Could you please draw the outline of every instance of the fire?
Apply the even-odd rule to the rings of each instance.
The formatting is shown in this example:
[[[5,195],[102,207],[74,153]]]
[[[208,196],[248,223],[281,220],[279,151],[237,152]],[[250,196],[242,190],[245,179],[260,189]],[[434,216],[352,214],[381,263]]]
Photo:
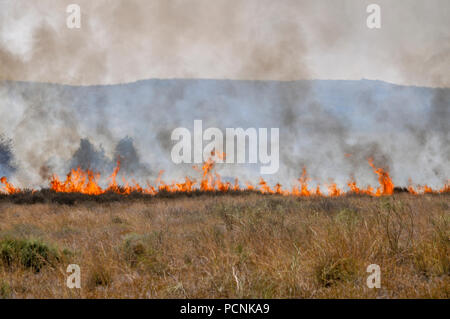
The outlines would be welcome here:
[[[0,182],[4,185],[0,190],[2,190],[8,194],[12,194],[19,193],[21,190],[19,188],[15,188],[14,186],[9,183],[8,182],[6,177],[2,177],[1,179],[0,177]]]
[[[295,185],[292,192],[294,195],[303,196],[309,196],[312,194],[311,193],[308,189],[308,183],[309,179],[307,176],[306,169],[304,166],[302,170],[302,175],[298,180],[300,183],[300,191]]]
[[[374,172],[378,175],[378,178],[380,186],[377,190],[375,194],[375,196],[385,195],[389,195],[393,194],[394,190],[394,185],[389,175],[389,173],[381,168],[376,168],[373,163],[373,159],[369,159],[369,165],[373,168]]]
[[[412,180],[410,179],[409,178],[409,182],[408,189],[409,193],[416,195],[418,194],[416,190],[414,188],[412,184]]]
[[[302,173],[298,181],[300,185],[294,186],[291,191],[285,189],[278,183],[272,188],[262,177],[256,187],[249,182],[245,182],[245,187],[241,188],[237,177],[233,184],[229,182],[223,182],[220,174],[214,171],[216,163],[215,158],[224,159],[226,154],[217,154],[213,151],[210,158],[200,167],[192,167],[202,176],[198,181],[190,177],[185,177],[184,182],[174,182],[170,184],[165,183],[162,179],[164,171],[160,171],[154,186],[149,183],[144,187],[133,180],[129,182],[124,179],[122,185],[117,184],[117,176],[120,170],[120,160],[109,178],[109,184],[103,188],[99,185],[100,174],[90,170],[72,169],[66,176],[65,180],[61,180],[57,175],[53,175],[49,184],[50,189],[56,192],[71,193],[79,193],[91,195],[98,195],[110,192],[126,195],[135,192],[154,195],[160,192],[191,192],[195,191],[208,192],[224,192],[245,190],[250,191],[258,191],[264,194],[274,194],[300,196],[306,197],[311,196],[327,196],[334,197],[349,194],[362,194],[376,196],[392,195],[394,191],[394,184],[388,172],[382,168],[375,167],[372,159],[367,160],[378,178],[379,186],[376,190],[372,187],[360,188],[352,177],[347,184],[349,191],[342,190],[333,182],[327,185],[327,194],[322,192],[319,183],[314,190],[308,186],[310,179],[307,174],[306,168],[302,168]],[[434,190],[430,187],[425,185],[414,188],[410,179],[408,190],[410,194],[450,193],[450,186],[448,181],[441,190]],[[4,185],[0,188],[0,192],[8,194],[15,194],[23,191],[9,183],[6,177],[1,177],[0,183]]]
[[[328,186],[328,195],[332,197],[340,196],[342,193],[342,191],[337,187],[336,183],[333,183]]]

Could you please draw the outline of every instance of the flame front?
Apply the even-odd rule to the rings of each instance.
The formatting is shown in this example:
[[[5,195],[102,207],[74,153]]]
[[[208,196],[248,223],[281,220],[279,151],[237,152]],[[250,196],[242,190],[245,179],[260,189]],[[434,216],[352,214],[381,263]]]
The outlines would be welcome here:
[[[291,190],[285,189],[278,182],[272,189],[262,177],[256,187],[247,181],[242,189],[236,177],[234,184],[222,181],[220,174],[214,171],[216,162],[213,157],[224,159],[225,155],[211,152],[211,156],[200,168],[193,166],[195,170],[201,173],[201,179],[198,181],[187,176],[183,182],[167,184],[161,179],[164,171],[160,171],[154,186],[148,183],[146,188],[134,181],[130,183],[124,179],[122,185],[118,184],[116,179],[121,167],[119,160],[116,167],[110,177],[108,187],[102,188],[99,184],[100,174],[90,170],[72,169],[63,182],[56,174],[50,180],[50,189],[56,192],[69,193],[79,193],[91,195],[98,195],[110,192],[126,195],[135,192],[155,195],[160,192],[191,192],[195,191],[208,192],[224,192],[245,190],[250,191],[258,191],[264,194],[275,194],[299,196],[327,196],[334,197],[349,194],[361,194],[375,196],[392,195],[394,191],[394,184],[387,170],[375,167],[372,159],[368,160],[374,172],[378,176],[379,186],[376,190],[372,187],[360,188],[352,177],[347,184],[349,189],[346,191],[340,188],[334,182],[327,185],[327,194],[322,193],[319,183],[314,191],[310,189],[308,183],[310,179],[307,174],[306,168],[302,168],[302,173],[298,181],[300,185],[294,186]],[[411,180],[407,189],[410,194],[449,193],[450,187],[447,182],[441,190],[435,190],[426,185],[413,187]],[[3,185],[0,189],[1,193],[14,194],[23,191],[9,183],[6,177],[2,177],[0,181]]]

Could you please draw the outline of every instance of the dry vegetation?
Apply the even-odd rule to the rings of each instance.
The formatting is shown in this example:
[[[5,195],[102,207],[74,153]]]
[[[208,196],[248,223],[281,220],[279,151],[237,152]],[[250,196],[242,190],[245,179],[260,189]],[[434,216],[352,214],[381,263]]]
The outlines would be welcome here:
[[[305,198],[243,194],[232,196],[177,196],[170,198],[137,199],[125,201],[69,201],[69,205],[53,202],[37,202],[25,204],[7,200],[0,201],[0,297],[7,298],[365,298],[450,298],[449,223],[449,195],[421,195],[398,194],[388,197],[345,196],[340,198]],[[66,288],[66,268],[71,262],[81,266],[82,289]],[[369,289],[366,285],[366,266],[377,263],[381,268],[382,289]]]

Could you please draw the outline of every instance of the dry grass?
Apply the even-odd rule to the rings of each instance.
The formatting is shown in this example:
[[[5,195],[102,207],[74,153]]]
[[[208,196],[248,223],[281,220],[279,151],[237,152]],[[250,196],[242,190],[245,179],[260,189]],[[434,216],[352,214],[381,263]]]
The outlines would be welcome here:
[[[432,195],[416,196],[400,194],[384,198],[349,196],[338,198],[301,198],[248,194],[241,196],[207,196],[164,198],[118,202],[81,202],[70,206],[53,203],[40,203],[21,205],[6,201],[0,203],[0,245],[16,243],[17,256],[21,254],[21,247],[36,247],[29,243],[40,243],[39,250],[50,251],[56,256],[52,262],[40,261],[39,272],[17,258],[0,259],[0,297],[7,298],[450,298],[449,223],[449,195]],[[81,266],[82,289],[66,288],[66,269],[69,262]],[[366,287],[366,266],[377,263],[381,268],[381,289],[371,289]]]

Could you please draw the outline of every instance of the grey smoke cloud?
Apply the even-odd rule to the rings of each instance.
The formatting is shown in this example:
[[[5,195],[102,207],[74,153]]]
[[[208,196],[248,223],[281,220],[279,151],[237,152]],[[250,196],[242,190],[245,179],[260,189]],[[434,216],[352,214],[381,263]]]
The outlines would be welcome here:
[[[376,178],[366,160],[371,156],[376,165],[388,169],[397,184],[406,185],[410,177],[417,183],[440,185],[449,177],[448,139],[449,135],[447,107],[450,103],[448,89],[437,89],[399,86],[377,81],[296,81],[292,82],[211,80],[147,80],[134,83],[109,86],[71,86],[37,83],[2,82],[0,93],[5,108],[1,109],[0,125],[4,134],[14,142],[14,154],[17,160],[17,171],[13,176],[17,181],[26,185],[45,185],[50,172],[64,176],[69,168],[81,167],[101,171],[106,177],[110,174],[117,159],[121,159],[124,176],[135,178],[144,182],[148,179],[153,180],[161,169],[166,170],[165,177],[168,181],[180,180],[187,175],[194,176],[195,172],[189,164],[178,166],[171,162],[170,152],[174,142],[170,140],[170,134],[176,127],[185,127],[192,130],[194,120],[202,118],[204,128],[217,127],[224,131],[228,127],[280,128],[280,170],[278,174],[267,177],[269,182],[280,182],[287,186],[300,176],[302,167],[306,166],[311,177],[316,181],[327,182],[330,177],[343,186],[351,175],[361,183],[376,184]],[[256,181],[259,176],[258,167],[250,165],[219,165],[218,169],[223,176],[236,176],[243,180]]]
[[[101,146],[98,147],[98,149],[87,139],[81,139],[79,147],[74,153],[70,163],[70,169],[77,169],[78,167],[84,170],[89,170],[97,172],[103,171],[105,168],[111,171],[113,167],[112,162],[105,154],[105,152]]]
[[[8,176],[12,175],[15,171],[16,169],[14,163],[14,154],[13,156],[11,141],[7,139],[0,135],[0,177],[3,176]]]
[[[312,178],[324,181],[330,176],[343,184],[351,174],[373,184],[375,179],[367,163],[367,157],[373,157],[376,165],[389,168],[398,183],[405,184],[409,176],[419,183],[440,183],[449,176],[449,73],[449,2],[444,0],[420,1],[377,1],[382,7],[382,28],[376,31],[367,29],[365,7],[372,1],[342,0],[335,1],[253,0],[232,0],[78,1],[82,9],[82,29],[68,30],[65,25],[65,7],[73,1],[34,1],[0,1],[0,79],[35,82],[51,82],[60,84],[0,82],[0,131],[14,141],[14,154],[19,163],[13,178],[26,185],[42,185],[53,172],[63,176],[69,167],[81,166],[106,171],[112,168],[118,156],[124,157],[122,171],[130,176],[154,177],[160,169],[165,169],[170,180],[182,177],[192,170],[190,165],[174,166],[170,161],[170,132],[178,126],[191,127],[194,119],[202,119],[207,127],[280,127],[282,170],[270,180],[288,182],[298,177],[302,166],[306,165]],[[381,82],[289,81],[301,79],[358,79],[362,77],[415,85],[448,87],[442,90],[394,86]],[[222,167],[224,175],[254,180],[256,176],[251,167]],[[148,78],[180,78],[176,80],[154,80],[125,83]],[[232,79],[228,81],[201,80],[197,78]],[[90,85],[84,87],[59,84]],[[115,86],[97,85],[123,83]],[[238,81],[244,79],[262,81]]]
[[[127,178],[131,176],[136,177],[136,176],[147,177],[152,175],[152,171],[150,169],[148,164],[141,161],[138,150],[134,147],[133,139],[129,137],[125,137],[116,143],[112,157],[106,155],[102,145],[96,146],[88,139],[86,138],[81,139],[78,149],[74,153],[66,170],[80,168],[83,170],[89,170],[106,174],[110,174],[120,161],[120,166],[119,177]]]
[[[366,6],[374,1],[346,0],[323,1],[307,0],[282,0],[278,1],[260,0],[151,0],[77,1],[82,11],[82,29],[68,29],[65,24],[66,14],[65,7],[74,1],[35,1],[15,0],[0,2],[0,75],[2,79],[88,85],[122,83],[151,78],[198,78],[276,80],[321,79],[376,79],[402,84],[448,87],[450,83],[448,71],[450,64],[450,3],[445,0],[381,0],[375,1],[382,7],[382,29],[371,30],[366,27]]]

